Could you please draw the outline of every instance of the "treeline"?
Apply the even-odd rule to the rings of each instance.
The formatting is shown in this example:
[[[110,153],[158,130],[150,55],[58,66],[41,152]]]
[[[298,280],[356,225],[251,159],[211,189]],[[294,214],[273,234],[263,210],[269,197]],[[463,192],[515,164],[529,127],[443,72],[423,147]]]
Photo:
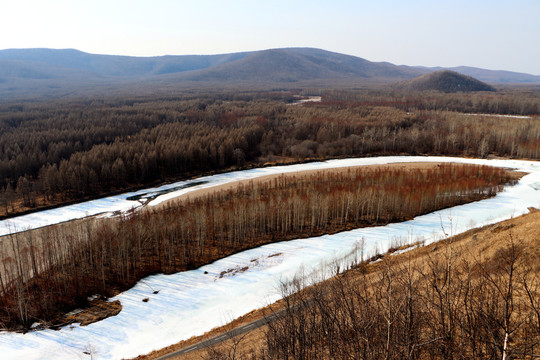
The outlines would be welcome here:
[[[262,118],[284,110],[275,105],[269,106],[267,102],[230,105],[210,99],[208,104],[201,100],[172,101],[164,103],[159,101],[138,103],[114,107],[89,105],[58,105],[56,111],[52,104],[33,107],[22,106],[18,112],[5,112],[0,116],[0,206],[5,214],[15,213],[28,208],[91,197],[132,186],[140,186],[169,178],[186,177],[208,171],[243,165],[247,161],[253,161],[259,154],[258,147],[262,134],[259,124]]]
[[[540,94],[537,90],[529,89],[514,89],[492,93],[477,92],[473,93],[443,93],[436,91],[424,91],[420,92],[410,91],[373,91],[331,90],[324,93],[322,97],[323,102],[353,104],[357,106],[389,106],[407,111],[428,110],[449,111],[467,113],[479,113],[513,115],[540,115]]]
[[[488,257],[470,259],[469,250],[446,244],[449,248],[420,258],[398,261],[387,255],[374,271],[368,271],[365,264],[320,284],[309,287],[311,279],[297,279],[290,284],[283,284],[282,294],[285,298],[283,314],[277,320],[269,322],[264,346],[251,358],[274,359],[461,359],[537,359],[540,349],[540,281],[537,270],[537,258],[517,239],[510,238],[504,248]]]
[[[412,113],[406,113],[401,110],[385,107],[368,107],[351,104],[320,104],[312,103],[294,110],[294,116],[297,126],[289,126],[288,131],[273,137],[276,148],[284,148],[284,154],[300,158],[312,156],[325,158],[329,157],[375,155],[417,155],[422,154],[485,157],[489,155],[523,158],[540,159],[540,123],[537,118],[512,118],[466,115],[452,112],[430,111],[419,111]],[[292,133],[296,141],[291,146],[290,134],[287,140],[287,133]]]
[[[28,327],[35,322],[53,322],[60,314],[86,304],[88,296],[98,294],[110,297],[115,291],[129,288],[144,276],[159,272],[170,273],[195,268],[233,253],[274,241],[311,236],[366,225],[385,224],[391,221],[403,220],[438,209],[484,198],[495,194],[510,178],[502,169],[470,165],[442,165],[434,170],[398,170],[388,169],[370,170],[360,169],[337,173],[315,174],[303,177],[276,178],[263,183],[250,183],[235,190],[218,192],[192,200],[188,199],[152,210],[135,212],[119,218],[89,220],[57,225],[4,237],[0,273],[0,325],[5,328]]]
[[[443,112],[438,105],[432,110],[419,110],[414,106],[397,107],[388,94],[383,103],[371,102],[339,101],[288,106],[284,101],[261,99],[227,101],[211,97],[196,99],[174,99],[106,102],[27,104],[13,106],[3,105],[0,115],[0,215],[11,215],[39,207],[95,197],[105,194],[173,179],[183,178],[227,169],[261,165],[268,162],[380,155],[413,154],[429,154],[485,157],[492,154],[499,156],[540,159],[540,124],[537,118],[499,118],[480,116],[466,116],[453,112]],[[451,104],[455,95],[434,95],[436,99]],[[325,97],[354,96],[355,92],[342,93],[332,92]],[[512,104],[512,95],[500,98]],[[468,95],[482,99],[487,95]],[[525,96],[523,101],[538,101]],[[417,100],[428,101],[418,95]]]

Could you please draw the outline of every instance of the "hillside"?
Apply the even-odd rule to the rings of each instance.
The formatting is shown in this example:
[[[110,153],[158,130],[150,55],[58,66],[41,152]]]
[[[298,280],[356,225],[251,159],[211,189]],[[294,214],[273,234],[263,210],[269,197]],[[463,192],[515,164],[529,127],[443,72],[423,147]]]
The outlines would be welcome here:
[[[460,92],[489,91],[496,91],[495,88],[472,77],[448,70],[440,70],[420,76],[411,80],[404,81],[394,85],[399,89],[411,91],[422,91],[433,90],[447,93]]]
[[[10,49],[0,51],[0,77],[11,74],[6,71],[5,64],[11,64],[11,68],[19,68],[19,76],[25,77],[24,69],[30,66],[37,67],[50,78],[60,76],[60,71],[68,75],[74,70],[81,71],[87,75],[98,76],[126,77],[126,78],[167,74],[202,69],[215,66],[244,57],[249,53],[224,54],[218,55],[194,55],[147,57],[138,57],[90,54],[73,49]]]
[[[0,99],[4,100],[39,97],[54,97],[100,95],[145,95],[189,89],[194,90],[224,88],[258,88],[262,89],[300,87],[366,87],[397,82],[429,73],[439,68],[399,66],[386,62],[372,62],[362,58],[313,48],[284,48],[230,54],[139,57],[88,54],[74,49],[16,49],[0,50]],[[481,81],[512,83],[540,83],[540,76],[519,73],[463,67],[458,69],[465,74],[473,74]]]
[[[13,49],[0,51],[0,78],[58,79],[72,76],[74,72],[91,77],[111,77],[118,78],[159,77],[160,75],[185,74],[183,80],[204,81],[267,81],[284,82],[317,79],[335,79],[351,77],[361,77],[408,78],[416,76],[425,71],[413,68],[396,66],[389,63],[373,63],[362,58],[309,48],[287,48],[230,54],[212,55],[195,55],[148,57],[138,57],[103,55],[94,55],[71,49],[58,50],[48,49]]]
[[[540,75],[534,75],[523,73],[500,70],[489,70],[480,68],[465,66],[459,66],[457,67],[443,68],[441,67],[431,68],[432,71],[445,70],[451,70],[480,80],[487,83],[510,84],[536,84],[540,83]]]
[[[223,64],[219,66],[189,74],[183,79],[198,81],[220,81],[293,82],[320,79],[371,79],[375,78],[384,79],[408,78],[420,74],[418,70],[406,67],[400,67],[387,63],[376,63],[357,57],[335,53],[317,49],[305,48],[293,48],[289,49],[272,49],[252,53],[236,61]]]
[[[426,70],[386,63],[376,63],[357,57],[308,48],[288,48],[230,54],[141,57],[94,55],[71,49],[60,50],[46,49],[16,49],[0,51],[0,98],[6,100],[17,98],[131,94],[129,95],[146,95],[185,89],[248,88],[268,89],[277,87],[363,85],[378,83],[389,83],[418,76]]]

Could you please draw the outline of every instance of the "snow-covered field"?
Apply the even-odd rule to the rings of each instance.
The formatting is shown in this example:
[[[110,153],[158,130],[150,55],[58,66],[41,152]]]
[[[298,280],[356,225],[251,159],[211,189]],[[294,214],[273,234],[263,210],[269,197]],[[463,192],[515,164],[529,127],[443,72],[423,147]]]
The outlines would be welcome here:
[[[200,187],[207,187],[232,181],[285,172],[398,162],[453,162],[483,164],[512,168],[529,173],[516,186],[508,187],[494,198],[431,213],[406,222],[356,230],[313,238],[271,244],[234,255],[195,270],[169,275],[157,275],[146,278],[133,288],[112,299],[121,301],[123,309],[119,315],[85,327],[74,324],[58,331],[48,330],[26,333],[0,333],[0,355],[2,359],[91,359],[117,359],[134,357],[205,332],[279,298],[278,284],[300,273],[308,274],[318,269],[325,269],[330,272],[335,261],[350,262],[356,255],[354,251],[363,239],[365,256],[385,251],[398,239],[413,241],[423,239],[428,243],[466,230],[526,213],[528,207],[540,207],[540,162],[509,160],[486,160],[434,157],[380,157],[374,158],[336,160],[314,163],[247,170],[217,175],[201,179],[208,183],[158,196],[151,205]],[[14,220],[18,229],[40,226],[97,213],[128,209],[140,203],[126,199],[135,194],[132,193],[26,216]],[[168,185],[168,187],[183,186],[186,182]],[[2,229],[9,231],[9,226],[2,222]],[[247,265],[248,271],[239,271]],[[221,278],[221,272],[229,272]],[[153,294],[153,290],[159,290],[159,294]]]

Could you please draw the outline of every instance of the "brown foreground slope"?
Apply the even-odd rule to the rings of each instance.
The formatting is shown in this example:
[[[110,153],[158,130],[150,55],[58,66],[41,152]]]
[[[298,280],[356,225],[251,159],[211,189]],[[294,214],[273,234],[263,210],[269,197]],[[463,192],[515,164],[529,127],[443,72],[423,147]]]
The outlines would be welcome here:
[[[314,288],[331,289],[331,282],[343,283],[341,279],[347,279],[347,283],[357,283],[371,279],[383,279],[390,263],[395,269],[412,264],[418,265],[429,273],[428,264],[447,263],[450,256],[453,264],[467,264],[485,270],[492,271],[486,275],[495,283],[499,274],[496,266],[503,265],[507,259],[504,254],[508,254],[508,249],[519,249],[520,256],[516,273],[516,289],[520,286],[517,274],[523,275],[521,266],[526,266],[530,293],[517,291],[513,299],[511,311],[518,316],[525,311],[530,312],[532,323],[539,322],[528,335],[530,354],[523,354],[517,358],[534,358],[540,347],[540,306],[538,295],[540,291],[540,246],[540,211],[532,208],[529,214],[470,231],[427,246],[419,247],[405,253],[385,254],[382,260],[349,271],[335,278],[310,288],[305,293],[317,293]],[[205,335],[187,340],[136,359],[156,359],[169,355],[180,349],[191,347],[209,338],[222,336],[224,341],[209,348],[200,348],[183,355],[166,357],[170,359],[183,359],[187,360],[219,358],[223,359],[268,358],[268,339],[276,339],[276,330],[279,326],[264,326],[234,338],[223,336],[226,332],[253,322],[284,307],[283,300],[263,309],[257,310],[220,328],[215,329]],[[523,323],[519,322],[515,326],[515,330],[508,339],[508,351],[518,347],[520,340],[518,336]],[[497,344],[499,351],[503,351],[504,343]],[[459,273],[466,273],[465,268],[457,268]],[[305,301],[305,296],[300,296],[300,301]]]

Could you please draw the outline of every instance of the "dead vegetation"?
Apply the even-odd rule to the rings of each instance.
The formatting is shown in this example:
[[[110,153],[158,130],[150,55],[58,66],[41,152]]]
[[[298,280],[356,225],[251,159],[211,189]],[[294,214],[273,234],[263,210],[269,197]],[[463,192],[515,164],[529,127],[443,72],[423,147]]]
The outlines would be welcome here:
[[[86,326],[93,323],[97,322],[106,318],[117,315],[122,310],[122,306],[119,300],[109,302],[104,299],[96,299],[91,301],[90,300],[90,305],[86,308],[79,311],[73,312],[67,315],[63,318],[66,323],[80,323],[81,326]]]

